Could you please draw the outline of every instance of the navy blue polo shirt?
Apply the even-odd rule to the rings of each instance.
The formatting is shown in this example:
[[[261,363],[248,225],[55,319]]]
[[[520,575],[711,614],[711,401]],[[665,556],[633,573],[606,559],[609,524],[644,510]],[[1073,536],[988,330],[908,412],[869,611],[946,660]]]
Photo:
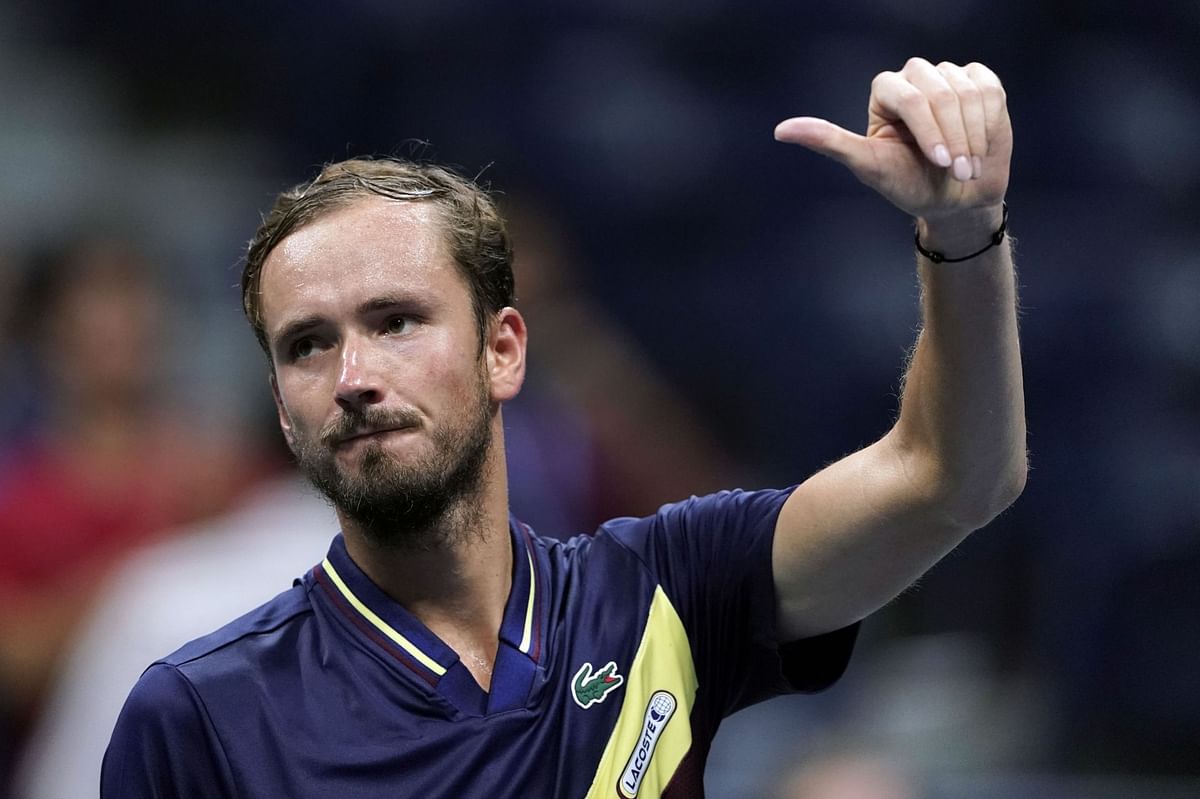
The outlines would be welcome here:
[[[720,720],[738,709],[778,693],[824,689],[841,675],[852,649],[856,627],[780,647],[775,641],[771,546],[775,522],[788,491],[730,491],[665,506],[653,517],[610,520],[593,535],[564,542],[543,538],[512,520],[513,572],[490,692],[482,691],[456,653],[374,585],[349,557],[340,534],[334,539],[326,558],[271,602],[148,667],[121,712],[103,764],[101,794],[109,799],[166,798],[397,797],[701,797],[704,761]]]

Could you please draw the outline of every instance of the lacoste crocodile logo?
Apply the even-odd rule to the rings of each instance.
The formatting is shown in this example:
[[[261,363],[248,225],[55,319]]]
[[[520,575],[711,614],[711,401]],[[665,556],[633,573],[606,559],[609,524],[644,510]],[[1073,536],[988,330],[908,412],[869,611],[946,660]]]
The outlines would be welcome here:
[[[601,670],[593,672],[593,668],[591,662],[585,662],[575,674],[572,685],[572,696],[574,700],[581,708],[586,709],[595,704],[603,701],[607,696],[624,682],[624,678],[615,672],[617,668],[615,662],[610,661]]]

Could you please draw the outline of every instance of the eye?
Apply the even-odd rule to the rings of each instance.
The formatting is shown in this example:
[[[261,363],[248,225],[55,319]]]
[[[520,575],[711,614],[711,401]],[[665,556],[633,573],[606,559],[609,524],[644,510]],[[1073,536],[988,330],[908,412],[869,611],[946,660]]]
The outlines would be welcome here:
[[[292,360],[298,360],[306,358],[312,355],[316,350],[317,346],[315,340],[311,337],[304,337],[298,339],[290,345],[289,352]]]
[[[402,333],[406,331],[410,325],[410,321],[407,317],[401,316],[394,316],[387,319],[384,326],[384,330],[387,334],[394,335]]]

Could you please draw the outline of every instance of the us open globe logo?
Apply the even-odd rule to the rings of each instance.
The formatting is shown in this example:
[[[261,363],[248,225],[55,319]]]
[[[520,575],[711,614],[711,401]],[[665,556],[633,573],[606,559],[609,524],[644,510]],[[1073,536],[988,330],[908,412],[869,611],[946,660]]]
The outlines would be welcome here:
[[[658,692],[650,699],[649,711],[652,719],[656,722],[660,723],[674,711],[676,704],[674,698],[669,693],[663,692]]]

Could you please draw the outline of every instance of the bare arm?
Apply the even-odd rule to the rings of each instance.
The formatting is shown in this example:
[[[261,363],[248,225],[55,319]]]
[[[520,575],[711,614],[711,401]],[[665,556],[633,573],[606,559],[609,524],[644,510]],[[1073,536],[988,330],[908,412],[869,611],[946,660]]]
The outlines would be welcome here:
[[[972,531],[986,524],[1017,497],[1025,481],[1025,422],[1011,252],[1007,240],[966,262],[937,264],[919,257],[923,325],[905,380],[898,422],[881,440],[825,468],[799,486],[785,504],[777,524],[773,560],[781,637],[786,640],[833,630],[864,617],[895,597]],[[977,64],[961,67],[913,59],[898,73],[883,73],[873,82],[867,136],[858,136],[821,119],[799,118],[780,123],[776,138],[806,146],[844,163],[858,178],[917,219],[922,246],[954,258],[980,250],[1000,224],[1013,139],[1003,90],[993,72]]]

